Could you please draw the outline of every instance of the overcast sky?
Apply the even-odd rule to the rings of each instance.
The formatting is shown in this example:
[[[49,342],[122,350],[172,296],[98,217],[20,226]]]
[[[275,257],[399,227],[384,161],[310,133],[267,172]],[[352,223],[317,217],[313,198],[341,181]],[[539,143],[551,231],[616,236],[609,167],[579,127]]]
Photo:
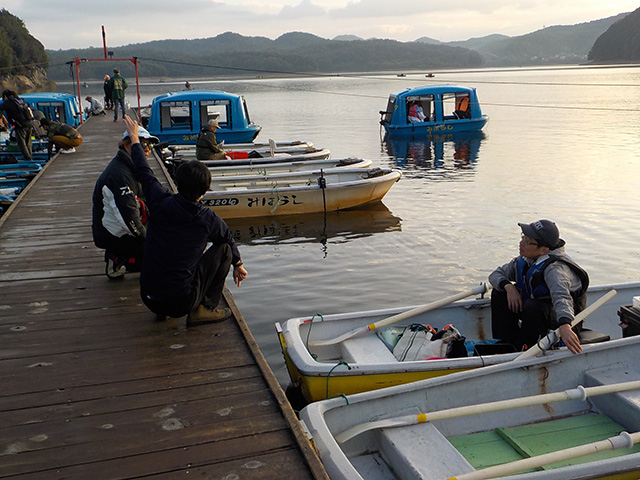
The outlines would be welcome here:
[[[640,0],[449,0],[231,0],[63,0],[12,0],[11,5],[3,7],[24,21],[31,34],[51,50],[102,46],[101,26],[105,27],[108,48],[160,39],[187,39],[211,37],[229,31],[248,36],[261,36],[273,39],[288,32],[301,30],[327,39],[343,34],[352,34],[364,38],[387,38],[410,42],[424,35],[442,41],[464,40],[496,33],[512,36],[524,34],[552,25],[573,25],[633,11],[640,6]]]

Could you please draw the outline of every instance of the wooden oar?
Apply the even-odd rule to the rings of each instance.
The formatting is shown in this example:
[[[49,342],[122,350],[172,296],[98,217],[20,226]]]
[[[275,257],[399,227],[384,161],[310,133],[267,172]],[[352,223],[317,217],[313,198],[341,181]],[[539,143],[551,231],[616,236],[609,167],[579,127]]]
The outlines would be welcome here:
[[[514,359],[514,361],[532,357],[544,350],[548,350],[552,346],[560,340],[559,328],[552,331],[539,341],[536,345],[531,347]],[[572,328],[579,323],[614,296],[618,293],[612,289],[588,307],[576,315],[574,319],[571,323]]]
[[[484,294],[487,290],[487,285],[483,283],[481,285],[469,290],[433,302],[425,305],[414,308],[379,321],[372,324],[362,326],[331,339],[311,341],[307,344],[310,346],[323,346],[336,344],[360,334],[368,332],[384,326],[399,322],[420,314],[436,309],[475,294]]]
[[[623,431],[617,436],[608,438],[604,440],[544,454],[511,462],[504,464],[495,466],[449,478],[448,480],[480,480],[501,477],[562,461],[570,460],[599,452],[623,448],[632,448],[634,444],[640,442],[640,432],[636,432],[631,434]]]
[[[579,400],[583,401],[588,397],[617,392],[640,389],[640,380],[614,384],[589,387],[578,386],[574,389],[565,390],[560,392],[536,395],[492,402],[465,406],[424,413],[400,416],[393,418],[360,424],[350,428],[339,434],[335,438],[338,443],[343,443],[360,434],[370,430],[379,428],[412,425],[425,422],[466,416],[550,403],[569,400]]]

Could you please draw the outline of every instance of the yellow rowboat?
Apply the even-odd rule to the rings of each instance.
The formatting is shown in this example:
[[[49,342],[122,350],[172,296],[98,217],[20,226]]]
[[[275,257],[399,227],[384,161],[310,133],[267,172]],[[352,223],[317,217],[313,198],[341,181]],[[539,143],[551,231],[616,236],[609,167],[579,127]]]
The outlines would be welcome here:
[[[554,350],[542,356],[512,361],[484,368],[313,403],[302,409],[300,416],[331,480],[467,480],[490,479],[529,480],[628,480],[640,478],[640,368],[638,361],[640,336],[631,337],[585,346],[581,354],[574,355],[566,349]]]
[[[225,177],[213,177],[210,189],[203,197],[203,204],[210,207],[222,218],[240,218],[265,216],[299,214],[336,211],[379,202],[394,184],[402,177],[398,170],[375,168],[363,169],[342,167],[323,170],[271,174],[263,175],[244,175]]]
[[[403,307],[369,311],[294,318],[276,326],[287,369],[293,386],[299,389],[307,402],[317,401],[336,395],[363,392],[506,362],[518,357],[518,353],[502,353],[508,346],[491,344],[490,298],[480,298],[455,302],[374,331],[355,336],[339,342],[321,345],[329,339],[335,339],[356,329],[411,310],[417,307]],[[467,341],[468,356],[453,358],[440,358],[398,359],[392,351],[388,336],[413,323],[430,326],[440,331],[451,323]],[[618,312],[621,306],[631,304],[634,296],[640,295],[640,282],[594,286],[588,290],[589,305],[613,289],[619,293],[587,317],[583,327],[602,332],[584,331],[581,335],[582,344],[620,337]]]

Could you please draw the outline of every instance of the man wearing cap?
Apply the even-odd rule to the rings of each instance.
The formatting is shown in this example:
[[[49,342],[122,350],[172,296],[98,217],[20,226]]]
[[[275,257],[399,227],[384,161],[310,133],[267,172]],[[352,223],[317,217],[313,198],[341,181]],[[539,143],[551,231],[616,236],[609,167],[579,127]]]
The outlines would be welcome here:
[[[132,141],[126,131],[118,146],[118,152],[97,180],[93,194],[92,229],[94,242],[97,247],[105,250],[105,272],[108,278],[115,279],[124,277],[125,273],[139,271],[141,264],[146,233],[146,225],[148,213],[143,196],[142,187],[135,177],[133,171],[134,165],[131,157]],[[148,131],[141,127],[138,133],[144,152],[148,155],[151,150],[151,145],[158,142],[158,138],[150,135]]]
[[[532,346],[550,330],[559,328],[560,336],[571,352],[578,353],[582,350],[576,331],[579,332],[580,326],[571,328],[571,324],[576,314],[586,307],[586,293],[589,283],[588,274],[565,253],[565,241],[560,238],[558,228],[554,222],[543,219],[529,224],[519,223],[522,233],[519,245],[519,255],[506,264],[499,267],[490,274],[489,281],[494,288],[491,299],[492,313],[492,337],[514,345],[518,350]]]
[[[118,112],[118,106],[120,106],[122,113],[122,118],[126,114],[125,107],[125,91],[128,87],[126,80],[120,75],[120,71],[117,69],[113,70],[114,75],[109,82],[109,87],[111,91],[111,97],[114,104],[114,122],[117,122]]]
[[[199,160],[222,160],[226,158],[226,153],[220,148],[221,146],[217,141],[215,134],[215,132],[219,127],[217,120],[213,119],[208,121],[206,125],[202,127],[201,131],[198,136],[196,147],[196,158]]]

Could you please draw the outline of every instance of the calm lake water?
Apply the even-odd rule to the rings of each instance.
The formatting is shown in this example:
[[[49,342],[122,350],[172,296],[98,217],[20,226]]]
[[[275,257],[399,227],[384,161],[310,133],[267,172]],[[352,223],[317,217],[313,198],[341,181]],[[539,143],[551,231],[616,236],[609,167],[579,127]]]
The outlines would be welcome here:
[[[400,78],[394,75],[225,81],[186,79],[176,83],[141,81],[142,106],[158,94],[183,88],[184,80],[189,80],[194,88],[217,89],[245,95],[252,120],[264,127],[257,140],[307,140],[331,150],[333,157],[355,156],[373,159],[375,165],[402,169],[404,175],[376,209],[330,214],[325,224],[323,216],[229,222],[236,233],[249,277],[239,288],[228,286],[273,370],[283,385],[289,382],[273,325],[295,316],[332,313],[426,303],[481,283],[496,266],[517,255],[520,230],[517,223],[544,218],[555,220],[573,258],[588,270],[593,285],[640,280],[640,68],[630,68],[480,70],[472,72],[436,72],[436,78],[426,79],[423,71]],[[389,93],[428,83],[450,83],[477,87],[481,107],[491,117],[481,136],[436,142],[418,141],[384,142],[378,120]],[[82,93],[100,96],[101,84],[91,84]]]

